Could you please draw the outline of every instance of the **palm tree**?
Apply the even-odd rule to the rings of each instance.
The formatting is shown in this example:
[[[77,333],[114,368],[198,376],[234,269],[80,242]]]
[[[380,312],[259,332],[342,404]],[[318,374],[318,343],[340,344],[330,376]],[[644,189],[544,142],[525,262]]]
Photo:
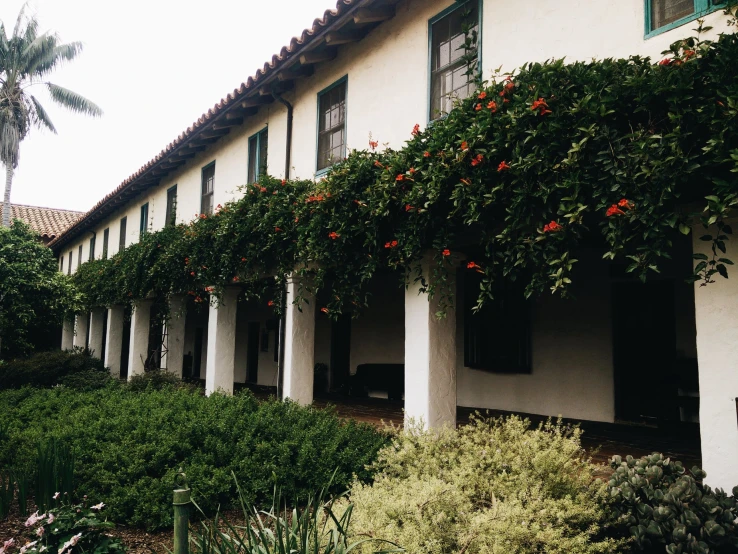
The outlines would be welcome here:
[[[46,81],[46,77],[62,62],[73,60],[82,50],[82,44],[78,42],[63,44],[57,35],[48,33],[38,34],[38,22],[35,16],[26,17],[24,5],[17,19],[12,35],[8,36],[4,25],[0,20],[0,160],[6,167],[6,181],[2,219],[2,226],[8,227],[10,223],[10,196],[13,174],[18,165],[20,144],[33,126],[57,132],[47,112],[30,90],[35,85],[45,86],[54,102],[73,111],[93,116],[102,116],[102,111],[98,106],[75,92]]]

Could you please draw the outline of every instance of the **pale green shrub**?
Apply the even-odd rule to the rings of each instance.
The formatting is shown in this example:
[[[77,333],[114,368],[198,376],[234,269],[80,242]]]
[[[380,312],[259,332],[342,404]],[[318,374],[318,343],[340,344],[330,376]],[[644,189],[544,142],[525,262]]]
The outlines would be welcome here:
[[[373,537],[388,537],[413,554],[551,553],[580,554],[619,552],[624,542],[605,537],[604,528],[607,520],[605,485],[593,479],[593,467],[585,457],[580,442],[580,429],[550,422],[531,429],[528,420],[511,417],[503,420],[483,420],[475,417],[470,424],[457,430],[422,432],[417,425],[399,434],[392,444],[382,449],[372,468],[377,471],[373,485],[354,483],[349,497],[354,505],[352,533]]]

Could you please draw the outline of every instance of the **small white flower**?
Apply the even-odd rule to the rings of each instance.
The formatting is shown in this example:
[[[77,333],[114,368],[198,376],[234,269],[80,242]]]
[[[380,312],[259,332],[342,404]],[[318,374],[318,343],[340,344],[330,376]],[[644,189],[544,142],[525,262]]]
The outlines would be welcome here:
[[[70,540],[71,545],[73,546],[77,544],[79,540],[82,536],[82,533],[80,532],[72,537]]]
[[[36,545],[38,541],[35,541],[27,543],[20,549],[20,554],[25,554],[26,551]]]
[[[60,496],[60,492],[56,492],[53,496],[52,498],[55,500]]]
[[[99,503],[99,504],[91,506],[91,509],[94,510],[100,510],[106,505],[102,502]]]
[[[41,553],[48,549],[47,548],[46,546],[41,546],[40,550],[39,548],[39,553]]]
[[[55,520],[56,519],[54,514],[52,513],[48,515],[47,523],[49,524],[53,523]]]
[[[35,531],[35,533],[38,537],[42,537],[44,533],[44,527],[42,526]]]
[[[25,526],[28,527],[35,525],[37,522],[46,517],[45,513],[41,515],[38,514],[38,511],[37,511],[29,517],[25,522]]]

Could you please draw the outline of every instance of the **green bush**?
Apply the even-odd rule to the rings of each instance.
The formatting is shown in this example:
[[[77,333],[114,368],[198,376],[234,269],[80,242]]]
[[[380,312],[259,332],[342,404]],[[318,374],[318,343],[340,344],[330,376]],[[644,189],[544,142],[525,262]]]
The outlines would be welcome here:
[[[80,349],[76,349],[72,351],[63,351],[57,350],[37,353],[27,358],[18,359],[6,362],[0,365],[0,389],[18,388],[23,386],[44,387],[49,387],[59,384],[68,376],[85,372],[93,372],[108,373],[102,361],[89,355],[89,353]]]
[[[583,457],[579,429],[549,422],[532,429],[528,420],[512,417],[498,420],[473,419],[469,425],[455,430],[423,432],[416,428],[408,429],[381,451],[373,468],[376,472],[374,484],[354,483],[349,496],[353,505],[353,534],[389,538],[414,554],[553,553],[563,554],[619,552],[627,541],[603,536],[609,515],[605,505],[606,485],[593,479],[593,466]]]
[[[155,370],[151,371],[147,371],[142,374],[136,375],[130,378],[126,384],[127,388],[132,391],[141,391],[149,389],[160,390],[169,387],[179,387],[186,386],[184,382],[178,377],[172,373],[162,370]]]
[[[172,521],[171,493],[177,471],[182,466],[202,509],[213,511],[218,505],[229,506],[236,497],[231,471],[239,478],[247,504],[256,504],[270,498],[277,482],[287,498],[304,497],[308,491],[321,489],[336,469],[333,492],[345,490],[355,474],[363,482],[372,475],[365,467],[387,441],[387,437],[370,426],[341,420],[332,412],[275,401],[259,402],[247,391],[231,397],[216,394],[206,397],[196,390],[169,388],[158,390],[151,388],[133,393],[122,386],[84,392],[58,387],[51,389],[21,389],[0,392],[0,420],[7,424],[7,437],[0,445],[0,468],[27,468],[35,463],[36,444],[51,435],[70,443],[75,456],[75,481],[78,485],[77,493],[105,499],[110,506],[110,517],[117,522],[154,529],[170,526]]]
[[[702,482],[707,473],[697,468],[687,471],[680,462],[674,462],[658,453],[638,459],[628,456],[624,462],[620,456],[613,457],[611,465],[614,470],[610,483],[614,517],[621,518],[633,537],[639,550],[672,554],[692,553],[696,554],[729,553],[738,552],[738,504],[735,497],[738,493],[738,487],[734,488],[730,497],[720,489],[714,491]]]

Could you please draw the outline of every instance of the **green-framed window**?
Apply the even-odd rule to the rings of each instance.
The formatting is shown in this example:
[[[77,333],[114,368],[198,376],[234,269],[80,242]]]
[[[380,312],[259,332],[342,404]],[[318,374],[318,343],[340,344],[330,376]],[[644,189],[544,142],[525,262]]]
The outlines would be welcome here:
[[[646,38],[665,32],[692,21],[725,5],[725,0],[645,0],[645,34]]]
[[[120,221],[119,241],[118,250],[119,252],[124,250],[126,246],[127,221],[127,217],[123,217]]]
[[[78,248],[77,265],[75,271],[82,265],[83,261],[83,246],[81,243]]]
[[[64,260],[65,258],[63,254],[60,258],[60,263],[59,270],[62,274],[64,270]]]
[[[146,233],[148,229],[149,209],[149,205],[150,204],[146,203],[141,206],[140,211],[140,236]]]
[[[73,259],[73,252],[74,251],[70,250],[68,256],[68,262],[67,275],[71,275]]]
[[[469,0],[465,2],[457,2],[430,20],[429,27],[429,122],[437,119],[452,109],[454,100],[467,98],[475,89],[474,75],[469,73],[469,60],[466,56],[467,52],[466,44],[467,32],[470,37],[476,33],[477,40],[472,54],[476,60],[471,63],[479,68],[481,13],[481,0]]]
[[[109,239],[110,229],[106,228],[103,233],[102,255],[102,259],[108,259]]]
[[[209,164],[203,167],[201,173],[201,208],[200,213],[208,215],[212,214],[214,206],[214,187],[215,165],[215,160]]]
[[[261,175],[266,174],[267,170],[268,136],[268,129],[266,128],[249,137],[248,146],[248,174],[247,179],[248,183],[255,183]]]
[[[92,236],[89,241],[89,252],[88,261],[90,261],[94,260],[95,256],[96,238],[96,233],[93,232]]]
[[[316,168],[318,174],[324,172],[337,162],[344,158],[346,154],[346,106],[348,78],[346,76],[322,91],[318,93],[318,126],[317,149],[317,161]]]
[[[165,227],[172,226],[176,224],[176,217],[177,195],[177,185],[175,184],[167,190],[166,218],[165,223]]]

